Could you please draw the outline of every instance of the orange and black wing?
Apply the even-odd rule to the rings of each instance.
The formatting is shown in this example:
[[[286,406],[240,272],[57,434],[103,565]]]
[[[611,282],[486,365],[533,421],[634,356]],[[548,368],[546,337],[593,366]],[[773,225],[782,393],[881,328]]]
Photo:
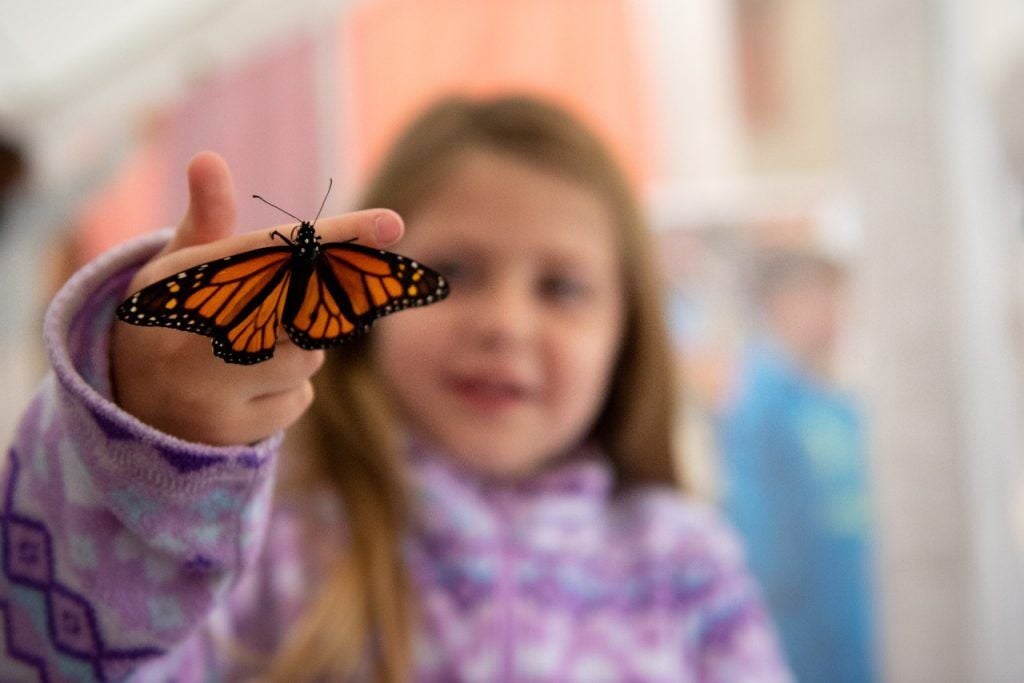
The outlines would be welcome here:
[[[323,244],[303,295],[290,305],[285,317],[284,326],[290,338],[300,347],[306,349],[321,349],[336,346],[366,331],[377,318],[407,308],[430,304],[444,299],[449,293],[448,285],[441,274],[404,256],[348,242]]]
[[[191,268],[149,285],[126,299],[116,310],[118,318],[128,323],[145,326],[162,326],[213,337],[214,354],[230,363],[251,364],[269,359],[272,355],[293,275],[292,268],[293,250],[291,246],[263,248],[227,257]]]

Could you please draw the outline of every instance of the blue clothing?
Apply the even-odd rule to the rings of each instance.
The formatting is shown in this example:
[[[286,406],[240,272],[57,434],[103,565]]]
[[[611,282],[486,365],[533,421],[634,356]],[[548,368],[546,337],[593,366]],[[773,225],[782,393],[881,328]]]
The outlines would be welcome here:
[[[861,419],[851,397],[807,375],[776,345],[764,341],[751,347],[745,358],[738,393],[719,419],[718,433],[723,462],[726,511],[746,540],[751,568],[760,579],[797,680],[810,682],[861,683],[874,680],[868,505]]]

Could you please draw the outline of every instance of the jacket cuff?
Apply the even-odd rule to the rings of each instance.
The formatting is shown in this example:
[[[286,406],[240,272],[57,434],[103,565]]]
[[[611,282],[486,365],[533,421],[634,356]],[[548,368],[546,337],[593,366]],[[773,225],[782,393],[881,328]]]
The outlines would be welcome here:
[[[164,230],[127,243],[107,252],[74,275],[58,293],[45,314],[44,335],[59,388],[54,398],[60,421],[75,433],[81,458],[97,489],[129,489],[132,495],[111,498],[114,513],[141,535],[161,531],[144,523],[154,519],[133,508],[142,499],[173,509],[215,490],[235,494],[230,497],[241,504],[270,479],[282,433],[252,445],[216,446],[186,441],[153,428],[121,409],[113,400],[109,375],[110,335],[117,306],[126,294],[125,289],[136,271],[165,245],[172,231]],[[184,549],[167,547],[175,555]]]

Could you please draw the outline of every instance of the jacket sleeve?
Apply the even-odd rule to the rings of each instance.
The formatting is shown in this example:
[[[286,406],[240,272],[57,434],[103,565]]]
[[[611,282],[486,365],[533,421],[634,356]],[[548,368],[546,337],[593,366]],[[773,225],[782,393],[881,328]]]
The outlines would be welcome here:
[[[791,683],[793,679],[788,667],[773,623],[765,607],[759,587],[747,568],[741,543],[730,526],[716,515],[710,513],[707,517],[706,542],[710,580],[707,585],[701,611],[698,648],[699,680],[703,683]]]
[[[268,516],[272,481],[280,435],[251,446],[216,447],[186,442],[153,429],[120,409],[112,400],[108,368],[109,337],[114,310],[135,270],[163,245],[169,234],[160,232],[115,249],[77,273],[58,294],[46,313],[44,334],[53,370],[44,380],[21,421],[5,459],[0,484],[0,555],[0,616],[3,620],[0,671],[15,680],[122,680],[141,667],[159,663],[191,636],[232,588],[260,550]]]

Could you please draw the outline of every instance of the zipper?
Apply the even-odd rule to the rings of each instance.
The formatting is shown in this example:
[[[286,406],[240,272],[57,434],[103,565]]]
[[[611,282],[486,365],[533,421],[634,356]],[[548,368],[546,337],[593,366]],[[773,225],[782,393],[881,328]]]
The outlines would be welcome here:
[[[515,680],[515,662],[514,658],[515,624],[514,606],[515,602],[514,577],[514,564],[515,558],[514,547],[513,502],[508,492],[499,490],[495,495],[496,506],[501,526],[499,538],[499,565],[497,589],[498,607],[497,614],[500,621],[497,631],[499,639],[501,680],[511,683]]]

